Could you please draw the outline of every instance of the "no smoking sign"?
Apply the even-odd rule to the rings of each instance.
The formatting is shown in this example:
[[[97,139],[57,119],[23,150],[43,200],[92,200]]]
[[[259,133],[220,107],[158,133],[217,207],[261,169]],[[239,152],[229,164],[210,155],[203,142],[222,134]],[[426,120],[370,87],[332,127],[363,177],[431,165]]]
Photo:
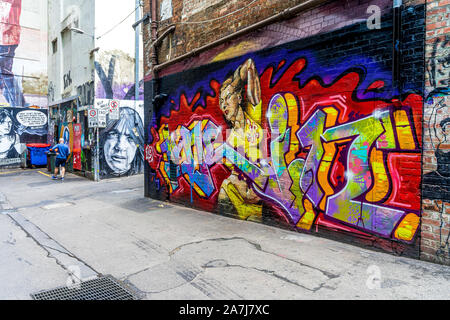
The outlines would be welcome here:
[[[110,104],[109,114],[109,118],[112,120],[118,120],[119,118],[119,102],[115,100],[111,100],[109,106]]]
[[[90,128],[97,127],[98,127],[98,113],[96,109],[93,106],[88,109],[88,125]]]
[[[112,100],[110,104],[110,108],[113,110],[117,109],[118,107],[118,102],[114,100]]]

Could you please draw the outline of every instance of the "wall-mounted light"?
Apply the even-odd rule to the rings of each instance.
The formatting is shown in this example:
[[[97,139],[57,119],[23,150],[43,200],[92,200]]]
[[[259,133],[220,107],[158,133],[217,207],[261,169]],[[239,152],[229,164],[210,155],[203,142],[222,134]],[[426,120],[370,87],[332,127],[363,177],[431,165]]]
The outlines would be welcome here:
[[[69,28],[69,30],[79,34],[83,34],[91,37],[94,38],[94,35],[87,34],[84,30],[79,29],[79,28],[78,28],[73,27]]]
[[[99,51],[100,47],[97,47],[95,48],[90,51],[90,55],[93,55],[94,53]]]

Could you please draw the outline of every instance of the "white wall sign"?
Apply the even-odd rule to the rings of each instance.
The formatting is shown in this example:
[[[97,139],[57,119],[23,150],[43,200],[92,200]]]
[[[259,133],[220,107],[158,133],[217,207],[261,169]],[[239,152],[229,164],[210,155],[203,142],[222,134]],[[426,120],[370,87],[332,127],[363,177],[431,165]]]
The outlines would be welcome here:
[[[47,117],[45,113],[39,111],[29,110],[24,110],[26,111],[22,111],[17,114],[16,118],[23,126],[30,127],[36,127],[43,126],[47,124]]]
[[[118,120],[119,118],[120,113],[119,111],[120,105],[120,101],[118,100],[111,100],[109,104],[109,119],[114,120]]]
[[[88,109],[88,126],[89,128],[93,128],[98,127],[98,111],[94,106],[90,106]]]
[[[97,109],[98,113],[98,127],[103,128],[107,127],[106,126],[107,119],[107,115],[109,112],[109,108],[100,108],[102,109]]]

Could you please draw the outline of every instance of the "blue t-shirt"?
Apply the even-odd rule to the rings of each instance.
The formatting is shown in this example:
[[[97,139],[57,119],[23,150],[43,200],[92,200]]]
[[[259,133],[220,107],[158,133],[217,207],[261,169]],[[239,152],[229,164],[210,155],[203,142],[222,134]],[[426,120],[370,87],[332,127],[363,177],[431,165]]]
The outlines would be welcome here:
[[[57,154],[56,158],[59,159],[67,159],[67,158],[70,153],[70,151],[66,144],[58,144],[56,145],[49,150],[57,153]]]

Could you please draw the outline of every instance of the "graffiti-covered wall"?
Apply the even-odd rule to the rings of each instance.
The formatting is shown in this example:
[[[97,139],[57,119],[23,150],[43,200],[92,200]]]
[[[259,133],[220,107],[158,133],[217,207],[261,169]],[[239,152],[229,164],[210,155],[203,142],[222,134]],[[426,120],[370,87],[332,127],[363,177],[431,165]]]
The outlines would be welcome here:
[[[301,231],[326,234],[395,252],[418,257],[421,214],[421,164],[422,134],[424,5],[412,6],[402,12],[402,44],[393,49],[395,13],[390,2],[377,1],[379,11],[379,27],[369,26],[368,3],[352,2],[356,7],[334,12],[336,16],[348,16],[348,22],[330,21],[325,32],[297,34],[296,40],[239,55],[232,54],[233,58],[201,65],[201,58],[193,58],[189,63],[198,67],[186,69],[186,63],[173,66],[173,70],[185,70],[150,82],[159,99],[146,90],[146,102],[149,107],[146,131],[147,195],[238,218],[283,226]],[[236,52],[244,41],[269,34],[267,29],[233,42],[227,53]],[[304,19],[296,18],[289,22],[292,29],[307,30]],[[323,22],[328,16],[324,13],[316,12],[315,18]],[[397,66],[404,66],[398,79],[393,71]],[[401,53],[395,58],[394,49]]]
[[[144,140],[143,111],[144,107],[142,102],[138,102],[127,100],[113,100],[113,105],[109,99],[96,99],[96,104],[99,109],[112,106],[119,110],[115,112],[112,110],[106,114],[106,127],[100,130],[100,144],[99,148],[100,178],[106,178],[133,175],[143,173],[144,157]]]
[[[422,250],[421,254],[424,258],[441,263],[450,263],[450,100],[449,96],[450,66],[450,22],[449,18],[450,3],[433,1],[429,4],[430,8],[427,12],[427,26],[428,24],[426,43],[426,99],[424,105],[423,188],[423,193]]]
[[[47,40],[47,2],[43,0],[1,0],[0,5],[0,91],[0,106],[16,107],[37,106],[47,108]]]
[[[3,167],[17,166],[21,164],[24,152],[26,151],[26,144],[35,143],[47,143],[48,119],[47,110],[40,110],[29,108],[11,108],[0,108],[0,168]]]

